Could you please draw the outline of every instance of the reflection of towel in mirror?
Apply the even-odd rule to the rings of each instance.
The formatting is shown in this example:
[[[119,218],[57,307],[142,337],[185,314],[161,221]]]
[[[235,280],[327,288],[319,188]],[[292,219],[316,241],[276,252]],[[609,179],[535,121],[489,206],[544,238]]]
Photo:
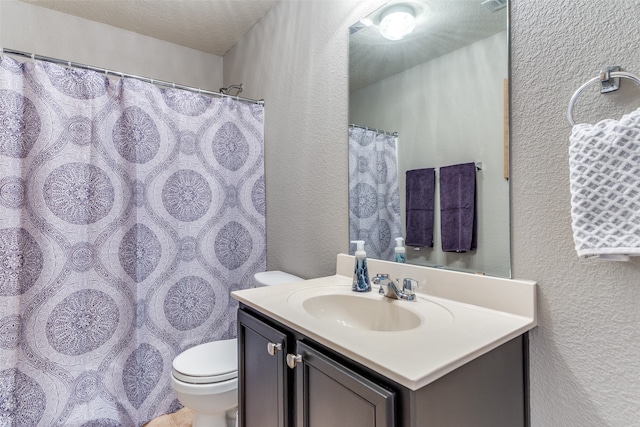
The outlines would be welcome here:
[[[630,256],[640,256],[640,108],[618,120],[607,119],[595,124],[578,124],[573,127],[570,139],[569,157],[572,225],[575,247],[578,256],[585,257],[596,256],[603,260],[628,261]]]
[[[435,168],[426,168],[422,169],[410,170],[406,172],[406,233],[405,244],[408,246],[423,247],[433,247],[433,230],[435,179]]]
[[[477,232],[476,197],[476,172],[475,163],[464,163],[440,168],[440,195],[441,229],[442,250],[446,252],[465,252],[477,249]]]

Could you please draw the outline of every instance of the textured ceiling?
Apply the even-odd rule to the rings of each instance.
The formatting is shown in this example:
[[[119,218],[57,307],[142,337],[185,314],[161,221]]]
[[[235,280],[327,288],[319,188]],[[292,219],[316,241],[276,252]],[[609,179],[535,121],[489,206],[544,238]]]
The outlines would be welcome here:
[[[222,56],[239,41],[242,36],[280,0],[20,0],[37,5],[213,54]],[[418,24],[414,33],[402,40],[393,42],[385,40],[379,33],[375,25],[368,26],[354,25],[350,39],[350,90],[355,90],[429,60],[490,36],[507,28],[507,8],[492,13],[480,4],[484,0],[391,0],[383,8],[371,14],[370,19],[377,25],[380,13],[390,5],[397,3],[409,5],[418,12]]]
[[[113,26],[148,36],[217,55],[222,56],[239,41],[242,36],[276,4],[279,0],[20,0],[26,2]]]
[[[507,29],[507,8],[492,12],[482,5],[482,0],[392,0],[384,6],[367,17],[373,25],[355,24],[351,29],[349,52],[350,73],[349,82],[352,91],[468,45]],[[388,41],[381,36],[377,27],[381,15],[389,6],[398,3],[411,6],[416,12],[416,30],[402,40]]]

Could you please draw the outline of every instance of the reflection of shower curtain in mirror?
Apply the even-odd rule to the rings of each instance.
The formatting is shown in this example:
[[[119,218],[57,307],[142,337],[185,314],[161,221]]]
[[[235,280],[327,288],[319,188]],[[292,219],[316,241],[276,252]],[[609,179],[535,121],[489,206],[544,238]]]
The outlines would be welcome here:
[[[350,240],[364,240],[367,257],[389,260],[393,260],[395,243],[394,238],[401,236],[401,224],[398,185],[396,145],[396,137],[373,130],[349,126],[349,172]]]

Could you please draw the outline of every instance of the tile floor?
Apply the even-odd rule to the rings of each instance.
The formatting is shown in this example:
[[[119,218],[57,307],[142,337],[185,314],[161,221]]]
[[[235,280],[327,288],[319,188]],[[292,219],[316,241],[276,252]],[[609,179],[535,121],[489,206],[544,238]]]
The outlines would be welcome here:
[[[161,416],[152,420],[142,427],[192,427],[193,415],[191,410],[187,408],[183,408],[174,413]],[[235,417],[231,418],[227,418],[227,423],[229,427],[237,427]]]
[[[187,408],[183,408],[178,411],[174,413],[161,416],[152,420],[143,426],[145,427],[192,427],[192,420],[193,416],[191,411]]]

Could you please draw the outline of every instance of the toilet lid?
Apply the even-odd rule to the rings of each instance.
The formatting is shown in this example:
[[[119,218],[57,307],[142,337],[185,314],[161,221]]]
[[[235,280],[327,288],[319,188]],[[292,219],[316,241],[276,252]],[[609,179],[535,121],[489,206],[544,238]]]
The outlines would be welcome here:
[[[254,275],[254,280],[258,286],[267,286],[283,284],[296,282],[305,280],[299,277],[282,271],[275,270],[273,271],[269,271],[259,272]]]
[[[237,339],[216,341],[195,346],[179,354],[173,361],[173,374],[175,378],[181,381],[196,384],[213,383],[230,380],[237,377]]]

